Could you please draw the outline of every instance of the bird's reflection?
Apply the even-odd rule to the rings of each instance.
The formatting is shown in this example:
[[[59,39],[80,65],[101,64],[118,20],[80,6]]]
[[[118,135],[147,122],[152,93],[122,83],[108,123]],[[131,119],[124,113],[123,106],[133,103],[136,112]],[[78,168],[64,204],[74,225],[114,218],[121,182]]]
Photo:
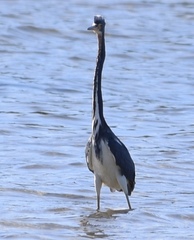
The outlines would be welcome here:
[[[86,216],[82,216],[82,220],[80,222],[81,226],[83,229],[83,230],[88,237],[92,237],[93,239],[98,238],[103,238],[112,237],[106,233],[105,234],[107,224],[108,225],[112,225],[112,223],[111,221],[115,219],[121,214],[126,214],[133,210],[125,209],[108,209],[105,211],[97,211],[93,212]]]
[[[132,210],[126,209],[109,209],[105,211],[97,211],[93,213],[92,213],[87,217],[90,218],[115,218],[117,217],[113,215],[121,214],[125,214],[129,212],[130,211]]]

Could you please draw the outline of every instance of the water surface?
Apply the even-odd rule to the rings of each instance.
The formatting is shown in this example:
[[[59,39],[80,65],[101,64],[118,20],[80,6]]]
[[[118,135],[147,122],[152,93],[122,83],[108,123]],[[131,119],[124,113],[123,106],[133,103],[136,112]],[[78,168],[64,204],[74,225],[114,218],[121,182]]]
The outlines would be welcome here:
[[[0,119],[0,165],[0,206],[0,239],[48,239],[136,239],[193,239],[194,209],[193,165],[194,131],[193,95],[194,91],[193,74],[194,40],[194,3],[182,1],[142,1],[99,1],[77,0],[69,2],[62,1],[0,0],[1,26],[0,44],[1,62],[0,72],[1,76],[0,92],[1,96]],[[93,184],[93,175],[86,167],[84,153],[85,146],[91,130],[91,108],[92,82],[96,56],[96,36],[85,29],[92,24],[94,14],[103,14],[106,18],[106,37],[107,55],[103,73],[103,92],[105,116],[113,130],[127,146],[136,164],[136,187],[130,199],[134,211],[126,212],[127,204],[123,193],[110,193],[107,187],[102,188],[102,212],[96,213],[96,196]]]

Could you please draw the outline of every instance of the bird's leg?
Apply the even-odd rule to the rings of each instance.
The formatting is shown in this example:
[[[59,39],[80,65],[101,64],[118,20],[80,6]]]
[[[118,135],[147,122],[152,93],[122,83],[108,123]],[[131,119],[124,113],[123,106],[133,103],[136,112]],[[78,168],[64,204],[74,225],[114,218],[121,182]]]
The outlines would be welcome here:
[[[131,207],[128,195],[127,181],[124,175],[122,175],[118,174],[117,176],[117,180],[126,197],[129,208],[130,211],[131,209]]]
[[[101,210],[100,209],[100,193],[102,185],[102,181],[100,177],[99,176],[95,174],[95,184],[97,196],[97,211]]]
[[[125,194],[129,208],[130,211],[132,209],[130,203],[129,198],[127,194]]]
[[[97,194],[97,211],[101,210],[100,209],[100,195]]]

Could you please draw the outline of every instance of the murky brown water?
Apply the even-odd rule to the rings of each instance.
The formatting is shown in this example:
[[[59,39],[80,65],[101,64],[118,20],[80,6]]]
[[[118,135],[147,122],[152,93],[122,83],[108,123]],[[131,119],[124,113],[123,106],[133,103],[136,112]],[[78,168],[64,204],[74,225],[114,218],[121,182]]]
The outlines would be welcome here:
[[[0,70],[1,75],[0,92],[1,97],[0,138],[0,239],[48,239],[147,239],[194,239],[194,189],[193,185],[194,175],[193,153],[194,149],[194,105],[193,101],[194,89],[193,77],[194,39],[194,2],[179,0],[173,1],[105,1],[101,3],[97,1],[79,0],[72,1],[46,0],[37,1],[27,0],[0,0],[1,29],[0,42],[1,63]],[[126,212],[127,203],[122,193],[110,193],[108,188],[102,188],[102,212],[96,213],[96,196],[93,184],[93,177],[86,167],[84,155],[84,148],[91,130],[91,105],[93,70],[95,65],[96,51],[96,39],[94,34],[85,30],[92,24],[94,14],[103,14],[107,21],[106,33],[107,55],[104,71],[103,91],[106,117],[108,123],[128,147],[135,162],[137,174],[135,191],[130,199],[134,211]]]

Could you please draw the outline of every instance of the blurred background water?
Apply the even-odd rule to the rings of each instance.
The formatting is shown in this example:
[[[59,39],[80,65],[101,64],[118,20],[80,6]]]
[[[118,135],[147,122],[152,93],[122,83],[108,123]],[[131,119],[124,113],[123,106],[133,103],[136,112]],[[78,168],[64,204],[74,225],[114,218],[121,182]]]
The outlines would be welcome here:
[[[0,147],[0,239],[7,239],[101,239],[194,239],[194,163],[193,159],[194,143],[194,105],[193,101],[194,89],[193,75],[194,52],[194,1],[162,0],[154,1],[138,0],[134,1],[118,0],[93,1],[83,0],[64,1],[58,0],[0,0],[0,53],[1,57],[0,74]],[[86,30],[92,23],[95,14],[105,15],[106,21],[106,38],[107,54],[103,74],[103,92],[105,116],[113,130],[127,146],[136,164],[136,187],[130,199],[134,211],[126,213],[122,210],[128,207],[123,193],[110,193],[107,187],[102,188],[102,212],[96,213],[96,197],[93,181],[93,176],[86,167],[84,153],[85,146],[91,131],[91,102],[93,78],[97,47],[95,35]]]

